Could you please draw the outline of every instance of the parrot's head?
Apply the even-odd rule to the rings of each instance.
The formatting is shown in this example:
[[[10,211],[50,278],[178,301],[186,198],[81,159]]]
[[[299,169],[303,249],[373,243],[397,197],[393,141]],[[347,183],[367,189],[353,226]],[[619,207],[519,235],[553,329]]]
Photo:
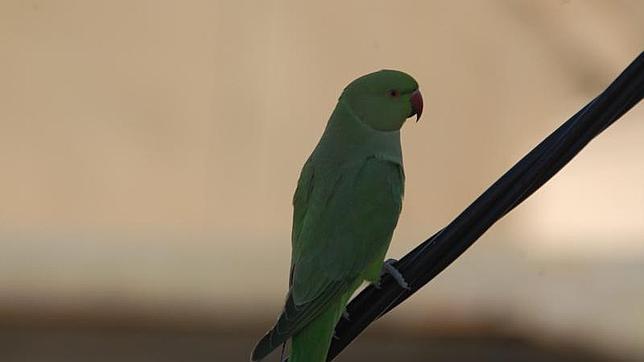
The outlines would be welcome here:
[[[399,130],[407,118],[416,115],[417,122],[421,115],[423,107],[423,102],[421,94],[418,89],[418,83],[409,75],[403,72],[392,70],[383,70],[365,75],[351,82],[343,91],[340,100],[346,103],[357,117],[371,128],[382,131],[392,131]]]

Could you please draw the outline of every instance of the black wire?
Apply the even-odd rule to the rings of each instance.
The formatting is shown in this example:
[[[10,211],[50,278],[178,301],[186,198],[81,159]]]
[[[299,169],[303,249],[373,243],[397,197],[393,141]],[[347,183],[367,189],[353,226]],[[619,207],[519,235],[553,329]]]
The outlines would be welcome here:
[[[366,288],[350,302],[347,308],[349,319],[342,318],[336,328],[328,356],[329,361],[333,359],[361,333],[371,323],[394,308],[419,290],[454,261],[497,221],[517,206],[544,184],[562,168],[596,136],[612,124],[641,100],[644,95],[644,52],[637,57],[608,88],[545,139],[498,180],[448,225],[407,254],[395,265],[410,286],[409,290],[403,289],[388,276],[383,277],[379,290],[372,286]]]

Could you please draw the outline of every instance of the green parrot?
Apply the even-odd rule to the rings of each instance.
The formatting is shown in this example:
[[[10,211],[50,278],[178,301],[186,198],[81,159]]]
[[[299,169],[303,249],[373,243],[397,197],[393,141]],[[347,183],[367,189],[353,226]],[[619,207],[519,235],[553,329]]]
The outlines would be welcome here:
[[[302,169],[293,200],[292,250],[289,288],[285,306],[275,326],[259,341],[252,354],[251,361],[258,361],[291,338],[290,362],[325,362],[335,327],[351,295],[365,281],[377,283],[380,278],[385,256],[402,207],[404,179],[400,138],[400,130],[406,119],[414,115],[419,120],[423,104],[417,82],[406,73],[392,70],[383,70],[360,77],[349,84],[342,93],[319,142]]]

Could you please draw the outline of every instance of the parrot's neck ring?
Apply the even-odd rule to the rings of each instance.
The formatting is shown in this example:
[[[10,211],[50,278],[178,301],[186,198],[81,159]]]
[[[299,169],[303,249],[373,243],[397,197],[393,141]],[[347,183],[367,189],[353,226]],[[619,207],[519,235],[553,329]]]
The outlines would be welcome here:
[[[373,128],[359,116],[355,113],[349,104],[345,101],[343,97],[341,97],[338,102],[344,109],[352,119],[353,119],[359,124],[367,129],[371,131],[380,133],[383,132]]]

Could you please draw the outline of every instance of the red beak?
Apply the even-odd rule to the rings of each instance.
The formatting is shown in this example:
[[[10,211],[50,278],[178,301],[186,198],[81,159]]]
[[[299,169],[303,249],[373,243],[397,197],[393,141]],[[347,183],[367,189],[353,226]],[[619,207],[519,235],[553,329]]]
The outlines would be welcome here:
[[[423,101],[422,96],[419,90],[415,90],[411,95],[410,99],[412,111],[410,115],[411,116],[416,115],[416,122],[418,122],[421,116],[423,109]]]

